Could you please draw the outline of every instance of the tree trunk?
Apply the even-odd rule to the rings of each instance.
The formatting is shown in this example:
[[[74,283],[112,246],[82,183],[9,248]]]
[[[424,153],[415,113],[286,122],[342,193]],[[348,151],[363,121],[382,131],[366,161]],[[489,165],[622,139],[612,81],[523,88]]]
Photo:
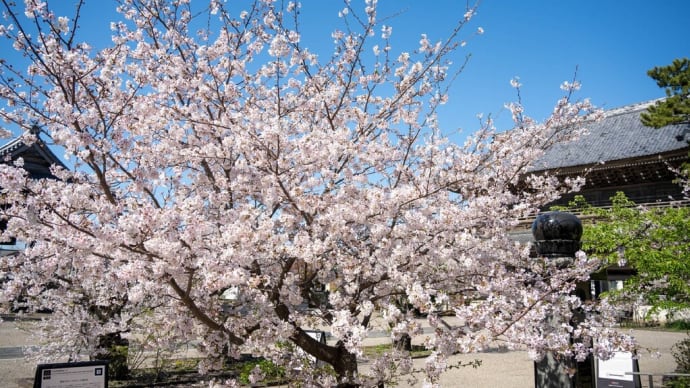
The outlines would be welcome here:
[[[408,351],[408,352],[412,350],[411,341],[412,340],[410,335],[406,333],[403,333],[400,338],[395,340],[393,344],[395,349],[403,351]]]
[[[338,388],[352,388],[359,387],[359,385],[355,383],[357,374],[357,362],[356,355],[349,352],[340,340],[336,345],[338,353],[338,357],[336,357],[332,365],[338,377]]]

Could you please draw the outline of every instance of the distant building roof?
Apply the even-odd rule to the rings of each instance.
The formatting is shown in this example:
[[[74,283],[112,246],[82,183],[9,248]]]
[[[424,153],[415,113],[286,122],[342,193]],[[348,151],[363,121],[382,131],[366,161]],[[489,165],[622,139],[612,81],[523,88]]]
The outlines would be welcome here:
[[[53,177],[50,171],[50,166],[55,165],[66,168],[63,162],[54,154],[40,137],[37,131],[32,131],[28,131],[0,147],[0,163],[11,163],[21,157],[24,162],[24,169],[30,173],[31,177],[36,179]],[[31,143],[26,141],[26,135],[33,134],[37,140]]]
[[[591,165],[621,160],[662,154],[683,149],[688,149],[688,133],[690,129],[687,124],[672,125],[657,129],[646,127],[640,122],[640,114],[646,110],[648,106],[656,102],[655,100],[610,110],[605,113],[603,119],[587,126],[588,133],[573,141],[553,145],[546,152],[533,166],[530,170],[534,172]]]

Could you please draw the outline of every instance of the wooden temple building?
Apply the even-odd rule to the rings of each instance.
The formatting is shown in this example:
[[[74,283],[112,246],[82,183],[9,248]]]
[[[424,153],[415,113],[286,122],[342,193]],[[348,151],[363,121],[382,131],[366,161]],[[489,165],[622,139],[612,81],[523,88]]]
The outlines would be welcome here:
[[[49,169],[54,165],[66,168],[63,162],[54,154],[46,143],[41,138],[38,128],[34,127],[0,147],[0,162],[11,164],[21,158],[23,159],[23,168],[28,172],[30,177],[34,179],[49,178],[55,178]],[[22,247],[17,245],[16,241],[13,240],[8,242],[0,242],[0,256],[13,254]],[[0,217],[0,229],[5,229],[7,225],[7,219]],[[28,134],[36,140],[32,142],[27,141]]]
[[[35,179],[48,178],[55,178],[49,169],[54,165],[66,168],[62,161],[54,154],[46,143],[40,138],[40,132],[37,127],[33,127],[32,129],[17,137],[0,147],[0,160],[3,163],[14,163],[17,159],[22,158],[24,170],[27,170],[30,176]],[[31,142],[27,142],[26,135],[34,135],[35,141]]]
[[[579,192],[566,195],[541,210],[547,211],[553,205],[567,206],[576,194],[583,196],[589,204],[599,207],[611,206],[610,198],[618,192],[622,192],[635,203],[649,207],[668,206],[689,206],[690,200],[683,194],[683,188],[677,181],[678,176],[676,172],[684,163],[690,162],[690,124],[671,125],[657,129],[646,127],[640,122],[640,116],[655,100],[606,111],[602,119],[588,126],[588,133],[573,141],[555,144],[532,166],[530,172],[534,174],[550,174],[562,179],[581,176],[586,178],[586,183]],[[613,265],[592,276],[592,296],[613,288],[620,288],[622,281],[634,274],[634,268]],[[530,228],[533,218],[524,221],[515,233],[515,239],[521,241],[532,241]]]
[[[628,198],[639,204],[650,204],[661,205],[685,200],[681,186],[675,182],[677,175],[672,170],[689,161],[688,154],[690,150],[690,127],[686,124],[672,125],[657,129],[646,127],[640,122],[640,115],[653,101],[606,111],[603,119],[588,126],[589,133],[571,142],[555,144],[531,167],[531,172],[538,174],[548,173],[560,178],[582,176],[586,178],[586,183],[580,192],[565,196],[552,205],[567,205],[575,194],[584,196],[587,202],[595,206],[610,206],[610,198],[618,191],[624,192]]]

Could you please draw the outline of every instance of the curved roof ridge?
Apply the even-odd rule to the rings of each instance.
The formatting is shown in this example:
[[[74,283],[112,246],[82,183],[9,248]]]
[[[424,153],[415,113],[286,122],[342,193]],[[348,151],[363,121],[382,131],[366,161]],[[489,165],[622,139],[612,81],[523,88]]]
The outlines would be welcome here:
[[[7,143],[0,147],[0,163],[7,163],[15,160],[20,157],[31,159],[24,161],[30,163],[24,166],[28,170],[34,175],[42,177],[49,177],[53,175],[49,170],[49,165],[56,165],[66,169],[67,168],[60,158],[55,155],[47,144],[41,138],[34,128],[23,132],[22,134],[12,139]],[[33,136],[36,140],[32,142],[26,142],[26,136]]]
[[[635,103],[614,108],[604,111],[604,118],[623,114],[633,112],[644,110],[660,101],[667,99],[663,97],[659,98],[641,102]]]

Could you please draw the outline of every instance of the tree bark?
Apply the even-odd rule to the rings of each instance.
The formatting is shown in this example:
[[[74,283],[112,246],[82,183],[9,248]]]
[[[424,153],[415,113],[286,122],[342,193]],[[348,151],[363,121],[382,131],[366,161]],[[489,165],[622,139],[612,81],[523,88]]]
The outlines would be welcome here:
[[[350,388],[359,387],[359,385],[355,383],[357,372],[357,362],[356,355],[349,352],[340,340],[335,347],[337,354],[333,359],[331,363],[338,377],[338,388]]]
[[[309,336],[305,331],[298,329],[296,334],[292,336],[293,342],[298,346],[318,360],[325,362],[331,365],[336,373],[338,381],[337,387],[343,388],[358,387],[356,383],[357,373],[357,360],[356,355],[349,352],[342,341],[339,341],[333,346],[322,343]]]
[[[403,351],[408,351],[408,352],[412,350],[411,340],[412,340],[410,335],[406,333],[403,333],[399,339],[395,339],[393,344],[395,349]]]

